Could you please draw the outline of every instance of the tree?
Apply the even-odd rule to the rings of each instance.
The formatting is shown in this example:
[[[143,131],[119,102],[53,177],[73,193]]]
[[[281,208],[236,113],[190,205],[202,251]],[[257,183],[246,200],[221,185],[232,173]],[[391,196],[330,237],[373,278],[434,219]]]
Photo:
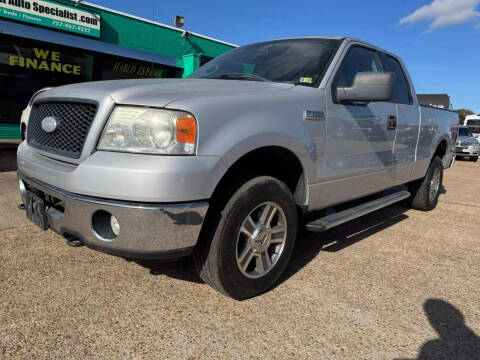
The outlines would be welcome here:
[[[466,116],[470,115],[474,115],[474,112],[470,110],[466,109],[457,109],[459,110],[455,110],[459,115],[459,123],[463,125],[464,121]]]

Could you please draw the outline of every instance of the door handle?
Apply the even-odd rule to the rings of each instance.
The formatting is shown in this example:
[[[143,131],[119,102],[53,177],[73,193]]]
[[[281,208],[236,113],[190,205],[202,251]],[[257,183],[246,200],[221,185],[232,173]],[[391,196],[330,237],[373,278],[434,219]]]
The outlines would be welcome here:
[[[388,116],[387,125],[387,129],[390,130],[395,130],[397,126],[397,119],[395,115],[390,115]]]

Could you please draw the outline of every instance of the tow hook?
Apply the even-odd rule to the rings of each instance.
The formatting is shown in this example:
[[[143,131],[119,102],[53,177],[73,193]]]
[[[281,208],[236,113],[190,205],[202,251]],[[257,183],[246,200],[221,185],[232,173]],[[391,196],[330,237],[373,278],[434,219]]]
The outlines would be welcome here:
[[[69,237],[66,237],[65,236],[67,245],[71,246],[72,247],[79,247],[84,246],[84,245],[81,240],[72,236],[67,236]]]

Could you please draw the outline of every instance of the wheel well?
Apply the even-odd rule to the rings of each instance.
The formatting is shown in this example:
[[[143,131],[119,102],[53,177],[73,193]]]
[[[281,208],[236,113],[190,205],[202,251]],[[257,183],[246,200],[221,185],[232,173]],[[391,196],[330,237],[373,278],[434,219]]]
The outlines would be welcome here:
[[[257,149],[246,154],[236,161],[226,172],[217,186],[212,197],[226,185],[246,174],[251,174],[268,175],[276,178],[282,181],[288,186],[295,198],[296,203],[300,205],[304,205],[306,200],[306,183],[301,163],[294,153],[282,147],[271,146]]]
[[[439,145],[438,145],[434,154],[433,157],[438,156],[443,160],[447,152],[447,147],[448,145],[446,140],[442,140]]]

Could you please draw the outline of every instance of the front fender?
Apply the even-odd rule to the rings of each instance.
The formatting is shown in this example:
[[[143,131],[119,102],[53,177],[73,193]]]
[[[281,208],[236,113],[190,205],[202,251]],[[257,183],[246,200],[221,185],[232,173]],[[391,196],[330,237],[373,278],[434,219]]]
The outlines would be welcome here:
[[[221,155],[222,163],[226,169],[230,168],[234,163],[247,154],[255,150],[266,147],[277,147],[286,149],[296,155],[302,166],[306,182],[314,176],[313,172],[314,165],[308,151],[306,146],[299,140],[281,133],[266,132],[257,134],[241,139],[229,148]]]
[[[302,87],[279,91],[266,91],[244,95],[226,95],[215,97],[198,97],[180,100],[168,104],[168,108],[181,109],[191,112],[196,118],[198,123],[197,154],[200,155],[220,157],[225,168],[229,168],[243,156],[257,149],[272,146],[284,148],[295,154],[303,167],[306,184],[311,183],[316,177],[316,170],[322,149],[317,149],[317,143],[308,128],[303,116],[305,109],[322,109],[323,93],[317,89]]]

